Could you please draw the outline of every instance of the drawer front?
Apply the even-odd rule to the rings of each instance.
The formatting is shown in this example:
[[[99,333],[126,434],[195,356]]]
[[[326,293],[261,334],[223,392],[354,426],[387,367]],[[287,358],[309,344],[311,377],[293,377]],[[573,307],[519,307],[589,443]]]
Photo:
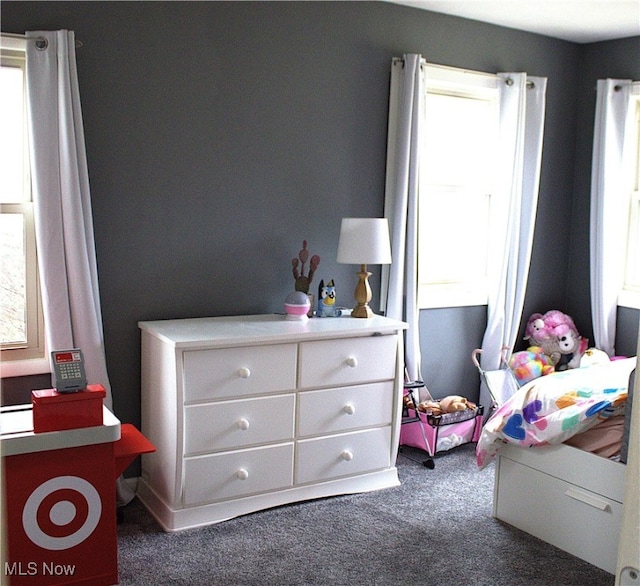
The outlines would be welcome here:
[[[324,387],[394,379],[396,368],[397,336],[392,335],[306,342],[300,344],[300,388]]]
[[[384,382],[322,390],[301,392],[299,396],[298,407],[298,436],[307,436],[331,433],[372,426],[390,424],[392,419],[394,384],[392,380]]]
[[[383,469],[390,466],[390,452],[391,430],[389,426],[370,430],[349,433],[313,439],[302,440],[297,443],[296,464],[296,483],[301,484],[321,481],[339,477],[360,474],[370,471]]]
[[[625,465],[593,454],[566,444],[544,446],[533,449],[523,449],[519,446],[508,444],[501,444],[499,448],[499,454],[506,456],[506,458],[567,482],[621,503],[624,499],[625,489]]]
[[[185,406],[185,455],[200,453],[264,443],[271,443],[293,439],[294,429],[295,397],[292,393],[278,396],[207,404]]]
[[[500,458],[495,516],[502,520],[611,573],[615,573],[622,508],[622,504],[505,458]]]
[[[297,344],[285,344],[281,345],[184,351],[184,392],[185,402],[190,402],[231,397],[236,398],[252,394],[264,394],[295,389],[296,373]]]
[[[291,487],[293,480],[293,443],[185,459],[184,501],[185,506],[211,502],[226,499],[236,498],[252,494]]]

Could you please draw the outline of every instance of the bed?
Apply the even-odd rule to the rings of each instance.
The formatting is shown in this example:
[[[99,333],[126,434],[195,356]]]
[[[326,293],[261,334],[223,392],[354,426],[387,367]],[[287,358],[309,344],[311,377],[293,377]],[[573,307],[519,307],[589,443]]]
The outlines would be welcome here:
[[[618,544],[625,490],[626,454],[630,424],[632,382],[637,361],[635,357],[556,373],[535,379],[525,385],[495,411],[487,421],[477,445],[476,454],[479,467],[484,468],[495,459],[494,516],[615,575]]]

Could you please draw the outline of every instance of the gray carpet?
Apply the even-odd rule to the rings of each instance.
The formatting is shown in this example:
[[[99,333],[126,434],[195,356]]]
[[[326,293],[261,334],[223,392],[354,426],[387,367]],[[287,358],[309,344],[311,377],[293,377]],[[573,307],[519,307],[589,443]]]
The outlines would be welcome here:
[[[119,573],[121,586],[163,586],[169,584],[197,586],[391,586],[395,585],[462,586],[614,586],[614,576],[492,518],[493,466],[478,472],[474,458],[474,446],[466,445],[438,457],[432,471],[400,454],[398,467],[402,486],[372,493],[336,497],[281,507],[249,515],[208,527],[175,533],[164,533],[136,499],[124,509],[124,521],[119,525]],[[424,453],[405,447],[403,455],[420,456]]]

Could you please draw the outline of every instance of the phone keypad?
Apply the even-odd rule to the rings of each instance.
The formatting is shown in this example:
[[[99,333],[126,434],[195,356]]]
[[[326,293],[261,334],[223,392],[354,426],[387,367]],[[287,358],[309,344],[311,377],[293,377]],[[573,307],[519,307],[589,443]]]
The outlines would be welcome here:
[[[61,380],[76,379],[82,378],[81,368],[80,370],[80,364],[69,363],[65,364],[60,364],[58,367],[60,375]]]

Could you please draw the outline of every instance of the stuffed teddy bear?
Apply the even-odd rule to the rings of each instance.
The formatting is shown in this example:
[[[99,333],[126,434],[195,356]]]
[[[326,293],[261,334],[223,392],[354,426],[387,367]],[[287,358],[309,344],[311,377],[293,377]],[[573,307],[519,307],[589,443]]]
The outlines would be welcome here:
[[[426,413],[435,416],[442,415],[444,412],[440,406],[440,402],[430,399],[422,401],[418,404],[417,410],[423,413]]]
[[[552,365],[558,370],[564,370],[570,368],[578,368],[581,358],[588,346],[588,339],[581,337],[571,317],[557,310],[550,310],[543,315],[538,313],[532,315],[527,322],[524,339],[529,341],[531,345],[541,347],[544,353],[550,360]]]
[[[468,400],[464,397],[456,395],[451,395],[440,399],[440,408],[446,413],[450,413],[460,411],[466,411],[469,407]]]
[[[475,405],[469,401],[464,397],[456,395],[451,395],[438,400],[429,399],[420,402],[417,407],[417,411],[434,416],[439,416],[448,413],[470,409],[474,409]],[[413,402],[405,397],[405,406],[413,409]]]
[[[552,373],[555,369],[550,360],[541,347],[537,346],[530,346],[527,350],[514,353],[509,360],[509,366],[516,378],[520,386],[537,378]]]

